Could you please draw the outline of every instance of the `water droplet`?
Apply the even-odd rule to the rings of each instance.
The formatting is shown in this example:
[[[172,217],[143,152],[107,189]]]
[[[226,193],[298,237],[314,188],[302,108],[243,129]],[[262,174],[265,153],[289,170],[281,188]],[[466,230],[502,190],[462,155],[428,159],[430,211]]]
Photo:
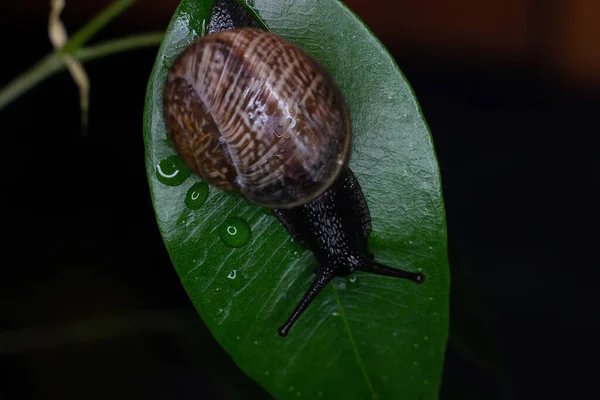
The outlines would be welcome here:
[[[419,345],[420,344],[416,343],[412,345],[416,348],[420,347],[419,346]]]
[[[254,344],[257,345],[258,345],[258,341],[254,341]]]
[[[354,288],[355,288],[359,287],[359,280],[358,280],[356,275],[351,275],[346,278],[347,284],[347,286]]]
[[[433,297],[429,297],[429,301],[433,301],[435,299]]]
[[[209,190],[208,184],[204,182],[197,182],[189,189],[186,195],[185,203],[188,208],[196,210],[202,207],[208,198]]]
[[[433,247],[431,246],[428,247],[430,248],[428,249],[433,250]]]
[[[340,315],[339,312],[334,312],[333,311],[332,316],[339,316]]]
[[[301,244],[296,241],[292,238],[291,237],[288,243],[288,247],[291,252],[294,258],[298,258],[302,256],[304,252],[304,249]]]
[[[429,340],[429,337],[428,336],[424,336],[424,340],[427,341]]]
[[[289,389],[290,392],[293,392],[294,390],[294,386],[290,386]]]
[[[169,186],[177,186],[181,184],[189,177],[191,173],[185,166],[182,160],[176,156],[171,156],[159,162],[156,166],[156,178],[162,183]]]
[[[232,280],[236,278],[237,272],[236,270],[232,270],[228,275],[227,278],[232,279]]]
[[[239,340],[240,340],[240,336],[237,336],[236,339]]]
[[[265,375],[269,375],[270,374],[268,370],[266,372],[265,370]]]
[[[393,332],[393,336],[395,337],[399,334],[397,332]]]
[[[243,219],[239,217],[231,217],[226,219],[219,229],[219,235],[222,240],[227,246],[236,248],[244,246],[248,242],[251,235],[251,229],[248,223]]]

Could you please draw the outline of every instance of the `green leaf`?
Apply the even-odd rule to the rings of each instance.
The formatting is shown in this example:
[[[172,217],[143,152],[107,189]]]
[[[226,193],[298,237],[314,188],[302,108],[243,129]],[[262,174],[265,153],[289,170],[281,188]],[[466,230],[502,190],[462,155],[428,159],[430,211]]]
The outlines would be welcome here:
[[[284,339],[276,334],[312,280],[316,264],[312,254],[293,242],[275,218],[239,197],[211,187],[204,205],[188,208],[185,201],[200,180],[193,175],[177,186],[162,183],[157,176],[157,165],[175,154],[167,143],[162,111],[162,89],[166,74],[175,57],[206,29],[212,1],[184,0],[176,11],[159,52],[148,86],[144,122],[147,173],[158,223],[174,265],[189,296],[213,334],[241,368],[277,398],[402,399],[432,399],[437,397],[447,336],[449,283],[445,222],[438,167],[430,134],[412,91],[390,55],[362,22],[337,0],[255,0],[252,8],[272,31],[298,45],[320,60],[335,76],[350,105],[354,135],[353,153],[350,165],[363,188],[373,218],[370,249],[379,262],[427,274],[424,285],[396,279],[359,273],[347,278],[337,278],[319,296]]]

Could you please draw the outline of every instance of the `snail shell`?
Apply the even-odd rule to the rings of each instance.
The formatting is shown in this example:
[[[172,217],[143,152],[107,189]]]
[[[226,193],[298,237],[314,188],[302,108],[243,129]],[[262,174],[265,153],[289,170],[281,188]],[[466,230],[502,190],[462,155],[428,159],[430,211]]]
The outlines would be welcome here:
[[[346,166],[350,157],[351,135],[350,117],[345,99],[330,73],[315,60],[299,48],[273,34],[248,28],[213,33],[205,36],[186,48],[169,71],[164,90],[164,114],[170,138],[188,167],[207,182],[225,190],[239,192],[252,203],[269,208],[291,208],[310,202],[330,187]]]

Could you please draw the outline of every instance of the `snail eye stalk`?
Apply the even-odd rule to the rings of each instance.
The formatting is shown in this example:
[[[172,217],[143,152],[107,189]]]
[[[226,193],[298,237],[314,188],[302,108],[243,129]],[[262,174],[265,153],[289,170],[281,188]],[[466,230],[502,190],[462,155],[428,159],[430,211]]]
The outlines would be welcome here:
[[[409,280],[414,282],[418,284],[422,284],[425,279],[425,275],[422,273],[418,273],[407,271],[401,269],[389,267],[374,261],[370,263],[359,267],[358,270],[365,272],[374,274],[379,275],[399,278]]]
[[[287,336],[290,330],[293,325],[303,313],[316,297],[319,293],[334,277],[333,270],[328,270],[330,273],[318,273],[315,279],[296,307],[293,312],[284,325],[281,326],[278,331],[279,335],[283,337]]]
[[[283,325],[278,330],[279,335],[283,337],[287,336],[291,328],[324,287],[337,275],[343,274],[336,274],[336,270],[327,268],[318,271],[315,279],[296,307],[291,315]],[[390,267],[384,265],[373,261],[369,261],[357,267],[357,270],[377,275],[399,278],[409,280],[418,284],[422,284],[425,279],[425,274],[418,272],[418,273]]]

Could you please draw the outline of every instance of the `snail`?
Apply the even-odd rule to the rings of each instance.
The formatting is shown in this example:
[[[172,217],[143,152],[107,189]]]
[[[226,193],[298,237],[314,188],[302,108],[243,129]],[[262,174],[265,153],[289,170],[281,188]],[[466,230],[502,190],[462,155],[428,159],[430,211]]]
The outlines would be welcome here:
[[[168,134],[180,156],[190,170],[210,184],[225,190],[238,192],[250,202],[259,206],[270,208],[292,237],[304,247],[312,251],[319,264],[315,279],[290,316],[277,332],[285,337],[293,325],[319,293],[334,277],[348,275],[356,271],[401,278],[422,284],[424,274],[389,267],[376,262],[368,250],[368,239],[371,228],[370,214],[360,185],[348,166],[351,150],[351,121],[347,103],[331,74],[313,58],[298,47],[271,33],[260,30],[246,23],[236,23],[236,13],[228,14],[225,0],[217,3],[213,16],[225,17],[227,30],[215,29],[186,48],[169,70],[163,93],[163,108]]]

